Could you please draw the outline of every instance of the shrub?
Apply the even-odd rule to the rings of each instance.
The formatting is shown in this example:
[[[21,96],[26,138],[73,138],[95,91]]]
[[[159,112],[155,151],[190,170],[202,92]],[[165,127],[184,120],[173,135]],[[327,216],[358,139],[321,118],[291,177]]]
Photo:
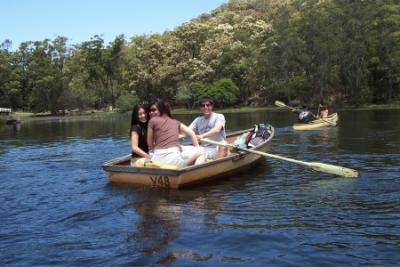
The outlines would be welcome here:
[[[126,112],[131,110],[133,105],[139,101],[139,100],[136,95],[135,95],[128,93],[124,93],[126,94],[122,94],[116,101],[116,107],[119,111],[120,112]]]
[[[214,100],[216,106],[220,107],[231,106],[235,104],[237,102],[240,91],[236,84],[230,79],[226,78],[223,78],[212,83],[205,91],[205,95],[206,95]]]

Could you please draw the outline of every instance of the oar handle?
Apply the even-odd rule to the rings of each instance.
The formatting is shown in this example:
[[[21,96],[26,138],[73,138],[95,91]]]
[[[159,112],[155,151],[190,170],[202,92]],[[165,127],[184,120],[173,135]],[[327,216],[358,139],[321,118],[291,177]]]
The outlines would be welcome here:
[[[205,143],[212,144],[220,146],[229,147],[233,149],[238,147],[235,147],[237,146],[228,143],[220,142],[204,138],[200,139],[200,141]]]

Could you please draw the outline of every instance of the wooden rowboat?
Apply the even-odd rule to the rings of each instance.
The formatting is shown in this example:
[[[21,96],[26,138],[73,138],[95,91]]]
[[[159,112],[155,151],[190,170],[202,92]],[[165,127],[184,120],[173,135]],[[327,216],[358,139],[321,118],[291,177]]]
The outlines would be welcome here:
[[[131,156],[129,155],[113,159],[104,163],[102,167],[107,174],[110,182],[137,185],[170,188],[178,188],[190,186],[221,177],[225,177],[233,174],[248,168],[264,156],[252,153],[240,151],[234,151],[227,156],[202,164],[190,166],[178,169],[170,169],[151,167],[130,167]],[[267,150],[268,144],[272,139],[274,135],[274,128],[272,127],[272,132],[269,137],[252,149],[264,152]],[[247,131],[247,130],[232,133],[227,135],[227,141],[232,144],[239,136]]]
[[[337,113],[333,113],[327,117],[322,119],[322,118],[314,120],[308,123],[302,123],[294,124],[293,127],[294,130],[315,130],[323,128],[337,125],[338,118],[338,114]]]

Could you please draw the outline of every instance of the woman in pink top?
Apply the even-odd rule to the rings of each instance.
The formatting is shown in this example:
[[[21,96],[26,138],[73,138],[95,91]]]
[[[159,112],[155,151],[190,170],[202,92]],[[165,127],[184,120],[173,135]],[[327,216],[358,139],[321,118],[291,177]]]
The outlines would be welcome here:
[[[189,128],[180,122],[172,118],[168,103],[161,101],[157,101],[150,106],[150,116],[151,118],[148,124],[147,141],[149,147],[153,149],[153,154],[151,160],[158,163],[175,165],[179,167],[183,167],[188,165],[204,163],[205,159],[203,147],[200,147],[194,132]],[[179,142],[179,133],[182,132],[186,135],[190,136],[193,146],[181,146]]]

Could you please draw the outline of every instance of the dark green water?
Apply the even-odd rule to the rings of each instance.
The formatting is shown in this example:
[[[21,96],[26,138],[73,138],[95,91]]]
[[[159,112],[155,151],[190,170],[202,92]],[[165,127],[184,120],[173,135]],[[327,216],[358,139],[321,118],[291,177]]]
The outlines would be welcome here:
[[[320,131],[294,132],[290,126],[295,120],[290,112],[268,112],[226,115],[229,131],[248,128],[259,122],[267,122],[276,127],[276,135],[271,145],[271,152],[304,161],[319,161],[358,169],[362,173],[359,178],[343,178],[313,171],[287,162],[267,159],[248,172],[194,188],[177,191],[114,185],[109,184],[101,166],[104,161],[130,153],[128,133],[130,116],[118,116],[106,118],[57,118],[25,121],[17,127],[4,126],[0,128],[0,266],[9,266],[247,266],[398,266],[400,260],[400,110],[341,111],[338,127]],[[178,116],[184,122],[189,123],[194,116]]]

